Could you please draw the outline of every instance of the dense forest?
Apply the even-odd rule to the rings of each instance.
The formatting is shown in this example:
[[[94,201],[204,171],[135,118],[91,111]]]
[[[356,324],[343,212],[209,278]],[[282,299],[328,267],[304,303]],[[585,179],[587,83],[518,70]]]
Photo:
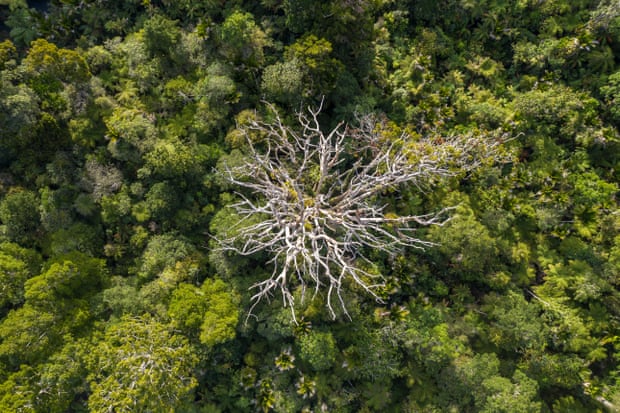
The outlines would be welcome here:
[[[0,412],[512,412],[620,412],[620,214],[617,201],[620,169],[620,5],[617,0],[59,0],[40,2],[0,0]]]

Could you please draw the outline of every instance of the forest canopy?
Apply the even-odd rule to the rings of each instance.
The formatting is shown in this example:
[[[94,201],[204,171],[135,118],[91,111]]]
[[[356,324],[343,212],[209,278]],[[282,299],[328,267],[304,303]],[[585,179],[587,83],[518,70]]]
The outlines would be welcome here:
[[[620,6],[616,0],[350,0],[172,1],[166,0],[0,1],[0,411],[15,412],[542,412],[620,412],[620,214],[618,209],[620,100]]]

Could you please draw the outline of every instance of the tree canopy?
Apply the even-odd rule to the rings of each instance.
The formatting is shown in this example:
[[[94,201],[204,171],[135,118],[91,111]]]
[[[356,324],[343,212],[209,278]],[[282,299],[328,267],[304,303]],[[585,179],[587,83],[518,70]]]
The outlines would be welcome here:
[[[620,217],[617,198],[620,167],[620,7],[616,0],[371,0],[46,1],[0,0],[0,411],[15,412],[510,412],[620,412]]]

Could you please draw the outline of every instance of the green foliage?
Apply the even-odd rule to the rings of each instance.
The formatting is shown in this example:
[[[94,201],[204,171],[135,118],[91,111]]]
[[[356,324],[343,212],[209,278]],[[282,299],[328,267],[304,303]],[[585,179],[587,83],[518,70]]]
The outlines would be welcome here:
[[[616,72],[610,75],[606,84],[599,89],[603,95],[605,99],[606,104],[612,119],[616,122],[620,122],[620,110],[618,109],[620,100],[620,72]]]
[[[597,123],[597,112],[598,102],[586,94],[576,92],[566,87],[558,85],[553,85],[548,88],[535,89],[518,96],[514,101],[514,108],[517,120],[525,122],[528,127],[532,127],[545,134],[558,134],[559,141],[570,142],[585,128]]]
[[[282,5],[286,18],[286,27],[295,33],[303,33],[308,31],[313,21],[313,16],[319,15],[323,10],[324,5],[316,2],[305,0],[285,0]]]
[[[234,11],[225,19],[221,26],[220,36],[222,45],[222,51],[226,58],[237,64],[245,64],[251,66],[258,66],[262,64],[264,59],[263,49],[268,43],[268,38],[258,25],[255,22],[252,14],[239,11]]]
[[[10,375],[0,386],[0,408],[6,411],[13,411],[17,412],[21,411],[30,413],[35,411],[33,407],[35,395],[32,385],[34,380],[32,367],[24,366],[24,368]]]
[[[17,0],[10,3],[13,9],[9,17],[6,22],[7,26],[11,28],[10,35],[17,44],[25,46],[30,45],[32,41],[39,37],[38,24],[30,11],[26,6],[26,2]]]
[[[352,341],[351,345],[343,350],[343,355],[345,360],[343,364],[348,372],[353,378],[385,383],[399,375],[400,357],[397,346],[394,345],[393,338],[390,334],[384,331],[371,331],[372,326],[359,326],[354,336],[348,328],[344,333],[345,338]]]
[[[459,276],[469,280],[483,280],[491,285],[496,281],[492,279],[484,280],[485,275],[489,276],[497,269],[499,264],[498,255],[501,250],[496,240],[492,237],[487,228],[478,221],[470,209],[463,205],[457,209],[453,218],[443,227],[436,227],[431,229],[430,238],[439,244],[438,251],[444,254],[444,261],[449,267],[448,271],[453,272]]]
[[[74,251],[79,251],[94,256],[98,255],[103,249],[102,238],[102,234],[92,230],[92,228],[82,223],[75,223],[68,228],[59,230],[50,235],[50,254],[54,256],[62,255]]]
[[[166,268],[174,267],[176,263],[181,261],[186,258],[190,257],[194,250],[193,246],[186,241],[178,238],[171,234],[165,234],[152,237],[145,249],[140,260],[141,264],[139,271],[139,277],[144,280],[149,280],[157,276]]]
[[[138,318],[124,317],[118,322],[109,326],[89,356],[89,369],[92,373],[89,377],[91,392],[88,402],[88,409],[93,412],[106,412],[111,408],[118,412],[153,411],[172,412],[180,408],[193,397],[193,391],[197,384],[193,372],[197,362],[196,356],[185,338],[169,330],[166,326],[147,316]]]
[[[541,411],[541,403],[536,401],[537,391],[537,386],[535,381],[531,379],[518,369],[511,380],[501,377],[497,377],[483,381],[482,385],[485,392],[488,394],[480,412],[533,413]]]
[[[17,55],[17,51],[15,47],[11,41],[7,39],[0,43],[0,69],[4,69],[9,62],[13,60]]]
[[[303,89],[303,73],[298,63],[294,60],[280,63],[276,63],[266,67],[263,73],[261,87],[269,99],[293,105],[300,100]]]
[[[191,336],[198,335],[200,342],[210,348],[218,344],[234,339],[239,316],[239,298],[221,279],[207,279],[199,289],[189,284],[180,284],[177,289],[173,292],[168,313],[174,325]]]
[[[180,40],[181,34],[175,22],[168,19],[161,15],[156,15],[146,21],[143,29],[145,45],[150,57],[159,57],[174,54],[174,49]]]
[[[150,219],[158,220],[163,217],[168,216],[175,210],[178,205],[175,195],[175,189],[167,182],[157,182],[146,193],[143,202],[135,205],[132,212],[137,221],[142,222],[146,221]]]
[[[0,245],[0,283],[2,287],[0,291],[0,308],[13,307],[24,302],[24,285],[27,280],[38,273],[40,269],[41,257],[34,251],[25,249],[16,244],[5,242]]]
[[[219,279],[214,281],[206,280],[201,288],[209,299],[207,310],[203,322],[201,326],[200,339],[202,343],[210,346],[227,341],[235,337],[234,329],[238,321],[239,315],[238,305],[239,300],[235,293],[228,292],[225,284]]]
[[[144,308],[144,303],[139,302],[135,299],[138,295],[138,289],[124,278],[118,276],[110,278],[110,286],[101,292],[99,299],[101,304],[101,312],[108,313],[117,318],[127,315],[139,315]]]
[[[46,363],[40,366],[35,389],[39,390],[36,399],[36,411],[47,411],[57,413],[65,412],[78,405],[73,401],[87,390],[86,376],[87,372],[85,359],[89,349],[86,340],[67,340],[66,345],[59,351],[50,357]]]
[[[322,332],[313,330],[299,338],[300,358],[309,364],[314,370],[319,371],[325,370],[331,368],[334,364],[338,355],[338,349],[335,340],[330,332]]]
[[[27,303],[22,307],[9,312],[0,325],[0,358],[4,364],[16,367],[22,364],[30,364],[35,365],[47,356],[52,349],[61,343],[61,326],[53,313],[37,309]]]
[[[342,63],[332,56],[332,44],[327,40],[311,34],[301,38],[286,48],[285,55],[285,60],[299,66],[303,74],[302,80],[303,86],[302,96],[307,97],[316,97],[329,92],[335,87],[335,83],[340,73],[343,69]]]
[[[36,39],[31,45],[28,55],[24,58],[23,63],[24,67],[28,72],[52,79],[57,79],[63,82],[72,83],[72,82],[79,83],[87,81],[91,75],[86,61],[75,50],[59,49],[57,46],[42,39]]]
[[[39,230],[40,216],[38,209],[38,201],[36,195],[31,191],[25,190],[21,188],[17,188],[9,193],[0,201],[0,218],[5,228],[5,233],[8,238],[13,241],[26,244],[35,240],[35,231]]]
[[[32,89],[24,85],[14,86],[8,81],[1,79],[0,95],[3,99],[0,99],[0,136],[2,139],[0,146],[5,153],[0,158],[3,163],[11,162],[15,156],[29,144],[31,143],[37,129],[37,125],[41,114],[39,104],[40,100]]]
[[[149,118],[147,114],[141,111],[133,109],[116,108],[110,117],[105,120],[109,138],[108,149],[114,158],[124,161],[138,161],[138,155],[146,151],[152,146],[156,136],[156,130],[153,124],[153,120]]]
[[[507,296],[489,295],[484,307],[488,312],[491,323],[488,332],[488,340],[495,345],[513,352],[524,351],[528,349],[541,350],[546,346],[547,331],[538,316],[540,310],[536,304],[528,302],[520,295],[514,292],[509,292]]]
[[[232,1],[212,0],[51,1],[42,10],[22,0],[0,0],[0,139],[0,412],[310,412],[598,412],[619,410],[620,292],[620,220],[618,216],[618,179],[620,171],[620,8],[616,1],[391,0],[325,1],[293,0]],[[332,321],[321,305],[322,296],[297,305],[298,320],[292,321],[289,308],[265,303],[246,318],[254,284],[271,264],[267,253],[242,258],[214,248],[216,241],[252,223],[227,207],[248,192],[234,193],[211,169],[217,165],[239,165],[249,147],[238,127],[270,118],[260,101],[278,104],[284,125],[308,105],[314,108],[323,100],[320,123],[331,126],[372,112],[390,126],[381,131],[384,140],[397,142],[405,131],[413,142],[426,137],[479,136],[502,140],[507,162],[436,179],[434,188],[389,187],[370,201],[397,215],[433,213],[450,206],[450,220],[440,226],[416,229],[416,236],[434,243],[423,250],[404,248],[393,257],[370,253],[364,266],[382,277],[381,303],[356,290],[343,296],[353,320]],[[359,158],[354,141],[344,141],[351,154],[339,166],[345,171]],[[251,143],[263,151],[264,134],[248,129]],[[312,291],[293,291],[298,303]]]
[[[160,140],[154,146],[145,156],[146,162],[144,168],[140,171],[144,174],[153,174],[157,177],[163,179],[180,178],[184,176],[200,176],[202,171],[202,163],[206,159],[204,146],[192,145],[183,144],[178,138],[173,140]]]
[[[60,257],[49,263],[49,267],[39,275],[31,278],[25,283],[25,298],[27,303],[37,308],[62,311],[63,304],[67,304],[70,299],[90,296],[103,286],[105,279],[105,268],[102,260],[92,258],[82,253],[74,252]]]

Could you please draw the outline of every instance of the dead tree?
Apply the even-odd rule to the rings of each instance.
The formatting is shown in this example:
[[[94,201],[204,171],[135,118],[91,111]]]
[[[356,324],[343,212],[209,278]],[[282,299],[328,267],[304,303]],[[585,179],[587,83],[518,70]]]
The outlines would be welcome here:
[[[371,249],[393,254],[405,247],[424,248],[433,244],[415,236],[415,227],[444,224],[448,218],[448,209],[422,215],[400,216],[386,210],[386,206],[380,203],[380,194],[388,189],[410,184],[423,188],[440,178],[470,170],[495,157],[502,139],[475,135],[414,139],[403,133],[395,139],[385,138],[386,125],[373,116],[361,117],[355,128],[341,123],[327,133],[322,132],[318,117],[321,109],[298,113],[296,128],[287,126],[274,108],[270,107],[273,116],[271,121],[252,120],[238,128],[245,138],[245,158],[241,165],[224,165],[219,171],[228,182],[239,188],[239,201],[230,207],[240,216],[239,224],[218,239],[221,249],[248,256],[263,251],[270,253],[273,270],[270,277],[255,284],[252,310],[257,303],[279,290],[285,305],[289,305],[295,318],[293,290],[301,287],[303,297],[309,286],[315,294],[324,293],[328,310],[336,318],[335,299],[348,316],[342,293],[344,285],[353,282],[378,300],[376,289],[384,284],[382,277],[365,270],[361,263],[370,261],[364,256],[364,250]]]

